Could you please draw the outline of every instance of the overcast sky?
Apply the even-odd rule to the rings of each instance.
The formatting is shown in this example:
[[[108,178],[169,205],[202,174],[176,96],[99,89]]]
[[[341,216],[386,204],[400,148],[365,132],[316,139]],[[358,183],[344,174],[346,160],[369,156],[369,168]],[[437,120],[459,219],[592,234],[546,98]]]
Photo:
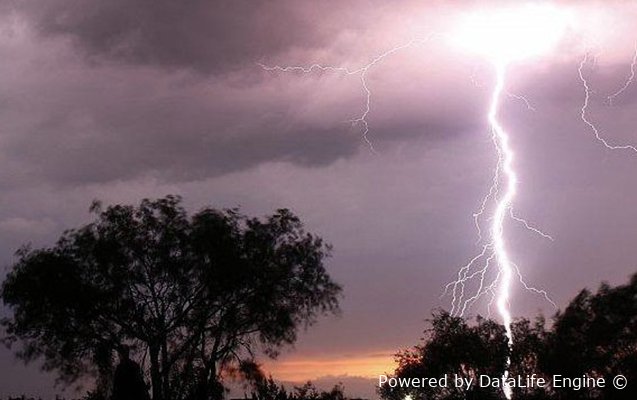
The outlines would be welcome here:
[[[478,251],[473,216],[490,184],[496,157],[485,115],[494,78],[489,62],[453,48],[441,37],[413,44],[376,63],[366,74],[371,96],[368,137],[377,152],[370,151],[359,126],[349,123],[365,110],[365,95],[359,76],[330,71],[308,73],[267,71],[258,66],[326,64],[358,69],[387,50],[433,33],[444,33],[466,9],[442,1],[386,2],[375,1],[275,2],[230,1],[68,0],[20,1],[1,0],[0,11],[0,261],[9,268],[14,250],[28,241],[39,247],[52,243],[64,229],[88,222],[90,201],[137,203],[140,199],[180,193],[189,209],[241,206],[245,213],[260,216],[286,206],[302,217],[308,229],[325,237],[335,248],[327,269],[343,285],[342,316],[322,319],[276,362],[266,364],[277,378],[287,381],[321,378],[321,382],[343,381],[356,394],[370,395],[361,382],[377,373],[390,372],[393,352],[416,343],[433,309],[451,305],[441,292],[459,268]],[[637,6],[600,2],[556,2],[575,11],[578,23],[549,55],[509,66],[508,92],[526,96],[534,111],[513,96],[504,97],[500,116],[511,137],[520,183],[515,211],[556,239],[551,242],[507,221],[507,245],[529,284],[546,289],[560,307],[584,287],[596,288],[603,280],[617,285],[637,271],[637,152],[606,150],[579,117],[584,94],[577,67],[587,51],[597,58],[583,69],[594,91],[590,103],[590,117],[612,143],[637,143],[637,85],[628,87],[610,106],[604,100],[627,80],[637,38]],[[36,366],[24,367],[5,349],[0,350],[0,394],[49,395],[52,378],[39,373]],[[542,299],[517,287],[510,305],[515,316],[551,315],[556,310]],[[467,315],[486,314],[486,302],[479,302]],[[470,2],[496,8],[498,3]]]

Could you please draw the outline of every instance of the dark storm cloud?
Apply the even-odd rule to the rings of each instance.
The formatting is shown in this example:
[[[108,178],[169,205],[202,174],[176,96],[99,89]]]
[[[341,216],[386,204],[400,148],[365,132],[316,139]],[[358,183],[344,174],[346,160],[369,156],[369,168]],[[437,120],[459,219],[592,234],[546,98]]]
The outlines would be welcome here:
[[[61,185],[75,185],[132,179],[147,175],[156,176],[167,181],[193,181],[245,169],[264,162],[283,161],[306,166],[318,166],[328,164],[339,158],[349,156],[359,148],[359,138],[348,135],[344,127],[301,126],[293,123],[284,124],[284,116],[265,117],[251,120],[249,112],[232,108],[224,110],[206,109],[205,105],[189,99],[163,99],[152,101],[142,107],[116,98],[103,102],[80,103],[75,98],[52,113],[42,115],[39,123],[16,137],[6,146],[6,150],[17,163],[27,161],[23,166],[31,178]]]
[[[14,2],[15,7],[33,20],[42,35],[67,35],[93,60],[114,60],[125,63],[161,66],[172,68],[189,68],[206,73],[217,73],[247,65],[252,65],[263,56],[271,56],[295,47],[310,48],[325,44],[335,32],[326,15],[332,7],[328,4],[306,3],[291,1],[279,1],[257,2],[245,0],[223,1],[197,0],[180,1],[166,0],[102,0],[94,1],[72,0],[49,0],[45,2]]]
[[[352,5],[335,7],[335,3],[304,3],[289,1],[249,2],[114,0],[105,1],[53,0],[45,2],[0,0],[3,10],[13,9],[26,28],[10,28],[1,51],[7,63],[1,67],[3,88],[0,98],[6,105],[0,112],[4,140],[0,144],[6,167],[0,174],[4,188],[44,181],[53,185],[75,185],[120,181],[150,176],[173,182],[204,179],[246,169],[271,161],[283,161],[303,166],[324,166],[365,148],[360,125],[350,127],[347,121],[359,116],[364,102],[359,77],[328,74],[305,76],[261,71],[256,60],[341,60],[355,64],[385,49],[386,44],[363,32],[363,24],[369,28],[369,15],[380,21],[384,9],[368,2],[364,13]],[[431,103],[427,93],[416,92],[406,95],[395,90],[403,79],[400,74],[385,82],[383,73],[396,67],[378,68],[367,78],[374,91],[374,113],[369,116],[374,142],[395,141],[422,135],[440,139],[476,127],[476,108],[467,113],[462,106],[447,110]],[[388,41],[394,46],[401,35]],[[331,47],[340,39],[340,50]],[[17,23],[5,21],[7,27]]]
[[[223,78],[206,78],[190,72],[179,72],[147,66],[127,66],[107,64],[87,64],[62,37],[55,35],[43,40],[33,33],[34,25],[41,33],[85,14],[97,18],[90,10],[114,18],[120,2],[97,5],[93,9],[85,2],[54,1],[43,5],[43,10],[27,10],[33,3],[24,3],[22,11],[27,12],[26,29],[14,20],[4,19],[0,51],[6,61],[0,67],[1,94],[0,127],[3,133],[0,147],[5,168],[0,172],[0,179],[4,188],[44,182],[54,185],[73,185],[132,179],[150,175],[173,181],[196,180],[244,169],[269,161],[283,161],[306,166],[321,166],[355,153],[360,146],[360,136],[340,120],[320,118],[310,122],[294,117],[303,101],[311,100],[311,88],[278,88],[272,85],[272,75],[263,73],[252,61],[249,75],[227,74]],[[215,58],[205,59],[208,49],[215,41],[233,48],[232,40],[251,42],[246,36],[232,38],[232,29],[228,28],[228,36],[212,38],[210,43],[196,35],[202,53],[195,59],[178,58],[185,55],[177,52],[173,64],[186,63],[193,68],[216,68],[221,66]],[[252,11],[222,6],[231,19]],[[159,29],[162,21],[141,24]],[[162,20],[161,13],[147,17]],[[158,8],[167,12],[167,2]],[[228,57],[238,60],[240,52]],[[301,101],[291,103],[289,96]]]
[[[0,65],[1,101],[5,106],[0,109],[0,124],[3,134],[0,144],[5,167],[0,173],[4,188],[43,182],[56,186],[78,185],[128,180],[149,176],[172,182],[200,180],[250,168],[272,161],[282,161],[303,166],[323,166],[366,149],[360,125],[351,126],[347,121],[359,116],[365,101],[358,77],[335,74],[283,74],[264,71],[254,64],[241,72],[209,77],[189,71],[173,71],[152,66],[128,66],[108,64],[88,65],[69,43],[57,36],[43,40],[33,35],[30,21],[25,30],[15,28],[0,48],[6,62]],[[395,68],[404,60],[421,53],[406,53],[371,72],[367,83],[373,91],[373,111],[369,116],[371,141],[381,149],[384,142],[395,142],[419,136],[440,140],[481,126],[480,103],[468,82],[464,68],[457,70],[461,80],[444,65],[423,72],[418,65],[407,71]],[[425,80],[428,91],[412,84],[407,92],[395,89],[411,78]],[[455,85],[457,96],[440,95],[447,84]],[[446,79],[440,75],[440,70],[452,75]],[[357,49],[361,53],[374,53],[368,49]]]

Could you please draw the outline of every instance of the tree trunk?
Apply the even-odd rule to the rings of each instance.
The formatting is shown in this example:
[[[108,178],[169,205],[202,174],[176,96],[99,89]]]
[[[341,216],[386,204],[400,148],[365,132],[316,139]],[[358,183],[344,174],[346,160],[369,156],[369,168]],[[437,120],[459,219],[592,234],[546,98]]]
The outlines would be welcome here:
[[[164,398],[167,399],[172,398],[172,394],[170,388],[170,370],[169,365],[167,343],[165,339],[164,339],[161,346],[161,351],[162,369],[161,371],[163,383],[162,389]]]
[[[152,396],[152,400],[164,400],[162,393],[162,378],[159,361],[159,349],[155,346],[149,346],[149,353],[151,365]]]
[[[94,355],[95,362],[98,370],[98,375],[96,385],[96,394],[103,399],[109,399],[112,386],[113,372],[114,372],[112,356],[112,348],[108,345],[98,347]]]
[[[224,390],[223,386],[219,380],[216,366],[216,362],[212,361],[210,370],[208,373],[206,385],[207,387],[207,400],[223,400]]]

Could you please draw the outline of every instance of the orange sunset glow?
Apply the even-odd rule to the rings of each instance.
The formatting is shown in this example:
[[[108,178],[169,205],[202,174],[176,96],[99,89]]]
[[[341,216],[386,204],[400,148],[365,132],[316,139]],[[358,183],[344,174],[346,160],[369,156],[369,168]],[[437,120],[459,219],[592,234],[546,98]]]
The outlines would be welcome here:
[[[263,368],[277,380],[291,382],[303,382],[326,376],[348,376],[353,377],[376,378],[380,374],[393,371],[396,365],[394,361],[394,351],[387,350],[369,354],[363,354],[336,356],[330,356],[302,357],[294,356],[264,363]]]

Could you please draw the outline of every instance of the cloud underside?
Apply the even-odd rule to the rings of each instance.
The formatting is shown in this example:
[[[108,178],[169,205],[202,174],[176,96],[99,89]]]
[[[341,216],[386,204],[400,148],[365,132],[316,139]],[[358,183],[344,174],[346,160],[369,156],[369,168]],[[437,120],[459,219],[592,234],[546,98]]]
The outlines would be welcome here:
[[[42,2],[6,0],[0,3],[4,15],[0,49],[4,62],[0,67],[2,139],[0,150],[5,167],[0,176],[6,187],[43,181],[55,185],[77,185],[127,180],[150,176],[171,182],[199,180],[252,168],[263,163],[283,161],[306,167],[320,167],[369,149],[362,135],[364,125],[347,122],[362,115],[367,100],[359,76],[335,72],[289,73],[263,71],[256,63],[305,65],[315,62],[356,67],[409,38],[398,22],[406,20],[408,3],[389,8],[380,2],[342,4],[338,2],[302,3],[291,1],[260,2],[244,1],[214,2],[200,0],[186,2],[137,0],[53,0]],[[399,51],[371,68],[365,78],[372,93],[368,137],[377,148],[418,138],[434,142],[485,130],[484,107],[488,99],[489,71],[483,71],[483,87],[476,87],[471,81],[473,64],[461,61],[440,43]],[[542,82],[542,97],[565,96],[559,87],[576,79],[572,70],[562,70]],[[576,96],[561,100],[566,108],[581,100]],[[437,15],[422,8],[421,15]]]

